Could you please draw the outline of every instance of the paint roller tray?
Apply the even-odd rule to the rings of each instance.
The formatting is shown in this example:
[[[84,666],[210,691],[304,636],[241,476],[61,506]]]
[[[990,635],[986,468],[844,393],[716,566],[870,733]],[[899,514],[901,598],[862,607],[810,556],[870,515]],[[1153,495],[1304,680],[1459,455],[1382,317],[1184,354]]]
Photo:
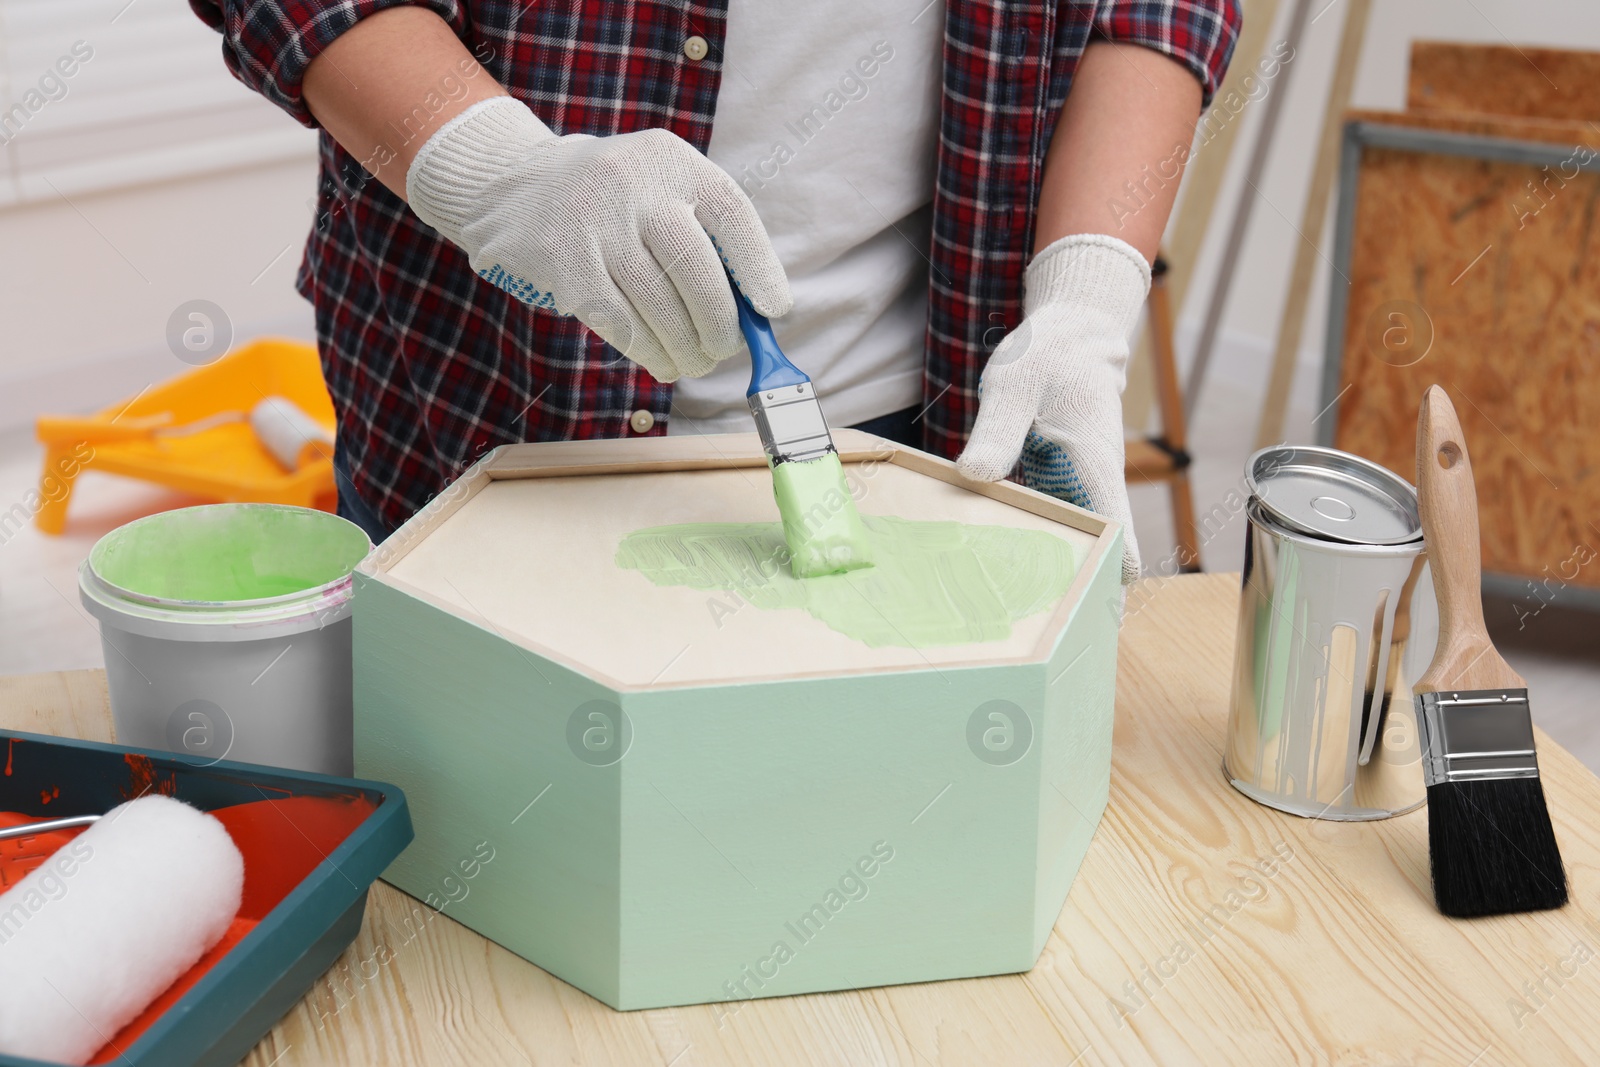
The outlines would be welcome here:
[[[0,777],[0,825],[82,814],[99,814],[144,793],[163,793],[205,810],[222,820],[244,855],[246,876],[241,912],[223,941],[89,1062],[127,1065],[234,1067],[309,990],[359,933],[369,887],[412,839],[412,828],[404,794],[389,784],[226,762],[203,762],[170,754],[34,734],[0,732],[4,773]],[[59,831],[45,837],[0,842],[0,892],[78,832]],[[44,1062],[0,1054],[0,1067],[39,1067]],[[0,923],[19,921],[7,910]]]

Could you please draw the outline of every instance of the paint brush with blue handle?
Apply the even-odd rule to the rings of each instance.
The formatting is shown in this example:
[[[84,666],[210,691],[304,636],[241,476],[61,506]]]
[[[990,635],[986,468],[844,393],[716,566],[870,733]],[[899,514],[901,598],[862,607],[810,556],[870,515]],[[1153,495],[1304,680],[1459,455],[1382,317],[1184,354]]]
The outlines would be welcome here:
[[[734,283],[733,291],[741,329],[752,357],[752,379],[746,395],[768,458],[794,577],[809,578],[871,566],[867,534],[844,477],[843,469],[811,380],[783,355],[767,319],[756,311]]]

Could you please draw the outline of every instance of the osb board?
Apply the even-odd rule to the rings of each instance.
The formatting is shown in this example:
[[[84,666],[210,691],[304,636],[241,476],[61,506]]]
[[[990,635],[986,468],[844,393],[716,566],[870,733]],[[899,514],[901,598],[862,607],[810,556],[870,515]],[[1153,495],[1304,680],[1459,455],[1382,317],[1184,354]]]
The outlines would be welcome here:
[[[1335,444],[1414,478],[1415,416],[1427,385],[1441,383],[1456,403],[1472,454],[1480,503],[1484,567],[1489,571],[1600,587],[1600,566],[1585,566],[1600,538],[1600,379],[1600,262],[1596,256],[1595,215],[1600,199],[1600,177],[1587,172],[1551,185],[1546,201],[1535,200],[1525,184],[1541,174],[1537,167],[1367,147],[1363,152],[1355,212]],[[1586,124],[1358,114],[1354,118],[1575,145],[1585,140]]]
[[[1047,654],[1040,641],[1061,627],[1061,607],[1015,622],[1007,640],[935,648],[870,647],[837,632],[802,610],[761,610],[728,593],[655,585],[639,573],[617,567],[613,555],[624,536],[643,527],[681,523],[778,522],[769,473],[763,467],[491,479],[387,569],[395,583],[465,616],[485,619],[493,629],[627,686],[713,684],[811,672],[823,667],[838,673],[995,663]],[[1081,569],[1091,565],[1096,536],[893,463],[854,465],[864,487],[859,506],[867,514],[1044,530],[1074,545]]]
[[[1504,45],[1488,45],[1416,40],[1412,45],[1407,101],[1408,110],[1479,112],[1556,119],[1600,119],[1600,53]]]

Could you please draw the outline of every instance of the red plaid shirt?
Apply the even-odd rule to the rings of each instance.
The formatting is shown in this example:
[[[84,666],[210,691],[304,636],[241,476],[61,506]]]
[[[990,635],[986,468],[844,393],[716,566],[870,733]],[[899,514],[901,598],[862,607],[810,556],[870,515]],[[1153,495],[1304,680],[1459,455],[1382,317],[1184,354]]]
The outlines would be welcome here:
[[[320,349],[356,491],[391,526],[403,522],[487,450],[506,442],[616,436],[631,434],[630,415],[643,408],[654,415],[653,433],[665,433],[671,392],[571,319],[520,304],[475,275],[464,253],[439,236],[323,133],[317,222],[307,244],[297,285],[315,306]],[[947,0],[940,141],[935,194],[925,366],[924,447],[949,457],[959,452],[977,412],[979,378],[987,354],[1022,317],[1022,276],[1030,253],[1045,153],[1080,55],[1092,38],[1138,43],[1170,55],[1193,70],[1209,100],[1226,68],[1239,26],[1238,0]],[[447,21],[493,76],[558,133],[615,134],[663,126],[703,151],[710,139],[720,79],[726,0],[423,0]],[[224,58],[235,76],[307,125],[315,125],[302,95],[302,77],[312,59],[359,19],[405,0],[189,0],[199,16],[224,34]],[[686,58],[682,42],[694,34],[711,45],[701,61]]]

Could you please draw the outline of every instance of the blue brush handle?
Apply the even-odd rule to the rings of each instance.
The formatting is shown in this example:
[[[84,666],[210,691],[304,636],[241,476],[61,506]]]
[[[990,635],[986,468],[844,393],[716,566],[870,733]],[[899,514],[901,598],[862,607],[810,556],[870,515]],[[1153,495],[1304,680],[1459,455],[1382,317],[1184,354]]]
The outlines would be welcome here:
[[[752,396],[764,390],[808,384],[810,378],[790,362],[780,349],[767,318],[758,313],[730,277],[730,282],[738,314],[740,327],[752,356],[752,378],[746,396]]]

